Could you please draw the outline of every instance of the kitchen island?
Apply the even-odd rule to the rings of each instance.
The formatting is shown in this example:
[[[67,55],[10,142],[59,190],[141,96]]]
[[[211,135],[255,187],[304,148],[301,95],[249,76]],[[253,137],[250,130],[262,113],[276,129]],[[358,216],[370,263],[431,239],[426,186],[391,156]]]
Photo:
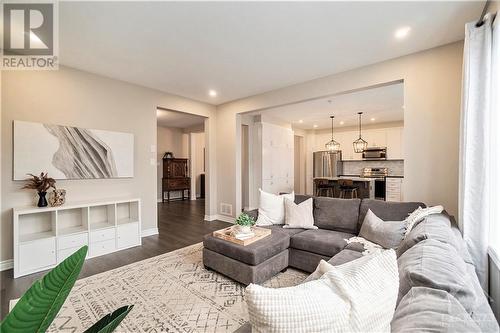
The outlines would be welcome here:
[[[317,177],[313,178],[314,190],[315,195],[318,195],[317,190],[317,185],[322,184],[322,185],[327,184],[331,186],[334,194],[333,197],[340,197],[340,187],[337,181],[344,179],[348,179],[353,181],[353,185],[358,187],[358,197],[361,198],[371,199],[375,199],[375,179],[373,178],[356,177],[344,176],[338,177]]]

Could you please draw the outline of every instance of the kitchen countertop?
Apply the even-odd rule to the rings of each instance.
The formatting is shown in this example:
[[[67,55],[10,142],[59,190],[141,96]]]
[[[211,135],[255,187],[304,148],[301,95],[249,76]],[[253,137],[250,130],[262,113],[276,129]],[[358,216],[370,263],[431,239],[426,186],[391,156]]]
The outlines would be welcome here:
[[[350,179],[354,181],[363,182],[368,182],[375,181],[375,178],[367,178],[356,176],[348,176],[340,175],[342,176],[334,177],[316,177],[313,179],[318,179],[335,180],[333,181],[344,179]]]
[[[404,161],[404,159],[356,159],[348,160],[350,159],[344,160],[344,159],[340,161],[343,162],[373,162],[396,161]]]
[[[361,177],[358,175],[354,175],[342,174],[338,176],[341,177],[346,177],[363,178],[371,178],[369,177]],[[404,178],[404,176],[400,175],[388,175],[383,177],[387,178]],[[372,177],[375,178],[379,178],[377,177]],[[317,177],[320,178],[322,177]],[[382,178],[381,176],[380,178]]]

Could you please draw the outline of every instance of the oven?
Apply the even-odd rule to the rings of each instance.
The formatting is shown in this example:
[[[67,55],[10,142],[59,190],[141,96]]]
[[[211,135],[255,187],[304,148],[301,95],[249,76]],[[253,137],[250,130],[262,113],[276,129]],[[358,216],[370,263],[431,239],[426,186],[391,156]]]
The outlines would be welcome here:
[[[380,200],[385,200],[386,194],[386,183],[385,179],[388,174],[388,168],[382,167],[376,168],[368,167],[363,168],[360,176],[366,178],[371,178],[375,180],[374,185],[374,195],[375,199]]]

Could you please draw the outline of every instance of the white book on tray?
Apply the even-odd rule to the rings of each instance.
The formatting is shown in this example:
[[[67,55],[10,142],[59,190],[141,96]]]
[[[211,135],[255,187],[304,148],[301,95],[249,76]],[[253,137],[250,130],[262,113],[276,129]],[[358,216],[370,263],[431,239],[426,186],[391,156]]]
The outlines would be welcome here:
[[[255,233],[251,232],[249,233],[238,233],[234,235],[235,238],[239,240],[243,240],[251,238],[255,236]]]

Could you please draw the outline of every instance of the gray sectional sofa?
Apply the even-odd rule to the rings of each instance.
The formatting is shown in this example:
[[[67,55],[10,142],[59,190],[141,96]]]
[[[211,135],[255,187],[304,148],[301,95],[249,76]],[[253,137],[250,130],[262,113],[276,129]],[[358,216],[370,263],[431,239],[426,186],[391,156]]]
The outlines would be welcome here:
[[[475,270],[464,242],[453,218],[445,213],[431,215],[416,225],[398,247],[397,252],[400,281],[398,304],[391,327],[394,332],[424,331],[443,332],[499,332],[499,327],[478,281]],[[313,272],[322,258],[334,265],[339,265],[361,257],[364,249],[360,243],[348,243],[344,240],[357,235],[369,208],[383,220],[403,220],[419,206],[426,207],[423,203],[416,202],[406,203],[398,203],[369,200],[315,197],[313,214],[318,230],[284,229],[280,226],[270,226],[273,231],[271,236],[248,246],[242,247],[207,235],[204,240],[204,262],[206,266],[245,284],[252,283],[261,283],[287,267],[292,267],[308,272]],[[306,200],[309,196],[296,195],[296,204]],[[251,327],[247,323],[238,332],[251,332]],[[256,216],[257,212],[253,211],[248,213]]]

